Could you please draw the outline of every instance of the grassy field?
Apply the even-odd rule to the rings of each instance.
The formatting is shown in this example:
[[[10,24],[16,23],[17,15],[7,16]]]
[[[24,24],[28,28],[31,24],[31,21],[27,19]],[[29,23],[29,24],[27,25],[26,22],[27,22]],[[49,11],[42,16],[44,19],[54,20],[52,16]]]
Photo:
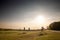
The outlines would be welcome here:
[[[60,32],[47,31],[42,32],[38,31],[0,31],[0,40],[60,40]]]

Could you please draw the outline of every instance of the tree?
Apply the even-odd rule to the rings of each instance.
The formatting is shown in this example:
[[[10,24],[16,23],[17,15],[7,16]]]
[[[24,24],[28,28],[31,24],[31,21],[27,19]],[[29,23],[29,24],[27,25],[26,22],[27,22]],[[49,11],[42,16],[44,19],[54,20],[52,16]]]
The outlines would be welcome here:
[[[49,25],[49,29],[54,30],[60,30],[60,22],[54,22]]]

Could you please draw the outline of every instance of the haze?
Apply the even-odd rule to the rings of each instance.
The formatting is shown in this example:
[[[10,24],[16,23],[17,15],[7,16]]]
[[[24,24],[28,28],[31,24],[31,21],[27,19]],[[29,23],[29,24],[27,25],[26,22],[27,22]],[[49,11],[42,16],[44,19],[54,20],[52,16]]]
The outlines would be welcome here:
[[[5,1],[2,0],[1,3],[1,8],[0,6],[1,11],[0,14],[1,12],[0,17],[0,28],[6,28],[19,29],[25,27],[26,27],[26,29],[30,27],[32,29],[40,29],[43,25],[43,27],[47,28],[47,26],[51,23],[55,21],[60,21],[60,2],[57,0],[51,0],[53,1],[49,0],[27,0],[29,1],[25,0],[11,0],[7,1],[9,0],[3,0]],[[40,17],[39,18],[39,16],[40,16]],[[42,16],[42,17],[41,18],[41,16]]]

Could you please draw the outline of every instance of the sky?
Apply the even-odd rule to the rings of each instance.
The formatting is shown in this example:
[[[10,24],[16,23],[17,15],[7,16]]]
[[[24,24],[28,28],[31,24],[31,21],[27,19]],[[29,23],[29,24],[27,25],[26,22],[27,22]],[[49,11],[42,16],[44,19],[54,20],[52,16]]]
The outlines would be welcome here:
[[[24,27],[29,28],[29,27],[33,29],[37,28],[41,28],[39,27],[44,26],[46,29],[46,25],[47,26],[51,23],[56,21],[60,21],[60,1],[58,0],[1,0],[0,3],[1,1],[0,12],[0,28],[11,28],[16,29],[23,28]],[[38,21],[39,19],[36,21],[34,20],[39,16],[44,16],[45,21],[44,19],[45,22],[43,24],[39,23],[37,23],[37,21],[40,22]],[[40,21],[41,21],[41,20],[40,19]]]

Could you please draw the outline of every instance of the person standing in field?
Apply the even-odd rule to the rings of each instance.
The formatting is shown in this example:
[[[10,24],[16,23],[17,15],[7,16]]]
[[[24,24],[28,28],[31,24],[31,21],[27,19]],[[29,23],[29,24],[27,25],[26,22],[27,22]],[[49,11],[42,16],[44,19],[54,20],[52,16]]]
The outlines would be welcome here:
[[[44,34],[44,27],[41,27],[40,33],[39,36],[45,35]]]
[[[41,27],[41,32],[45,31],[44,30],[44,27]]]

